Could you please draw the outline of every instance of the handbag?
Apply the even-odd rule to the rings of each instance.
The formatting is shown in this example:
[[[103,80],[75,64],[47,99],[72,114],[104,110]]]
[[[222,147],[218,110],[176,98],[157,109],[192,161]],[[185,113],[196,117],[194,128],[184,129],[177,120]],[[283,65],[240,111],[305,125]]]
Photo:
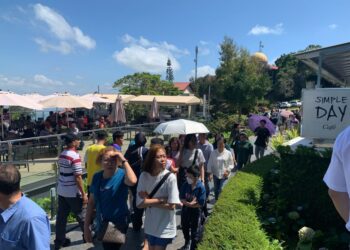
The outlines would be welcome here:
[[[96,234],[98,240],[103,242],[110,243],[124,244],[126,241],[126,235],[125,233],[120,230],[122,230],[121,226],[114,224],[114,223],[104,219],[102,215],[102,209],[101,212],[101,224],[100,229]],[[101,179],[100,181],[98,191],[98,196],[97,194],[100,203],[101,203],[100,199],[101,185]],[[101,177],[102,179],[102,174]]]
[[[120,231],[117,226],[114,223],[104,220],[103,219],[101,227],[97,234],[97,239],[100,241],[110,243],[124,244],[126,241],[126,234]]]

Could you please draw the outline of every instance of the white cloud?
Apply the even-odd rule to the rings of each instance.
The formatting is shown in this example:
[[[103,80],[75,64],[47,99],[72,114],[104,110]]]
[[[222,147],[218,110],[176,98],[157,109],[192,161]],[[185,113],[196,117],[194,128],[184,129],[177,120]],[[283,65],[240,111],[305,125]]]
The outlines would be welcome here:
[[[276,24],[274,27],[270,27],[261,25],[256,25],[250,30],[248,34],[251,35],[262,35],[271,34],[278,35],[282,34],[284,30],[283,25],[283,23],[278,23],[280,24]]]
[[[19,22],[19,19],[16,17],[10,14],[2,14],[1,17],[1,19],[9,23],[14,23]]]
[[[2,75],[0,75],[0,85],[2,90],[8,90],[10,88],[15,88],[25,86],[26,79],[19,77],[9,77]]]
[[[23,6],[17,5],[16,7],[18,11],[24,14],[27,13],[27,10],[22,7]]]
[[[45,40],[41,38],[34,39],[40,46],[43,51],[53,50],[58,51],[64,54],[68,54],[72,51],[74,46],[79,46],[89,50],[96,48],[96,42],[91,38],[83,33],[80,28],[76,27],[72,27],[65,19],[65,18],[50,8],[46,6],[39,4],[34,4],[34,12],[37,19],[47,24],[52,34],[59,40],[57,45],[53,45],[49,43]]]
[[[70,86],[76,86],[77,84],[77,83],[70,81],[66,83]]]
[[[327,26],[329,27],[328,28],[332,29],[333,30],[339,27],[338,26],[337,24],[331,24]]]
[[[79,80],[85,79],[84,78],[84,77],[80,75],[76,75],[75,78]]]
[[[214,68],[209,65],[203,65],[205,66],[201,66],[197,68],[197,77],[203,77],[207,75],[215,75],[215,68]],[[190,73],[187,78],[190,78],[195,76],[195,69],[192,69]]]
[[[16,92],[20,91],[29,92],[33,92],[62,91],[62,87],[66,85],[72,86],[76,83],[70,81],[65,84],[60,81],[51,79],[43,74],[35,74],[33,77],[27,78],[19,76],[10,76],[0,75],[0,85],[2,90],[8,90]]]
[[[203,56],[205,56],[210,54],[210,49],[205,47],[199,47],[199,54]]]
[[[165,72],[167,59],[170,58],[172,65],[173,70],[175,71],[180,69],[180,64],[176,58],[189,54],[188,50],[182,50],[176,47],[176,46],[165,41],[163,42],[154,42],[147,39],[141,36],[138,40],[128,34],[126,34],[122,37],[122,41],[127,45],[120,51],[114,52],[113,57],[116,61],[134,70],[138,71],[142,71],[154,73],[161,73]]]
[[[70,54],[73,50],[73,47],[68,43],[64,41],[61,41],[58,45],[54,45],[48,42],[44,39],[40,38],[35,38],[34,40],[40,47],[41,51],[46,52],[47,52],[50,50],[58,51],[59,52],[66,55],[66,54]]]
[[[202,40],[199,41],[200,45],[204,46],[209,44],[209,42]]]
[[[49,78],[42,74],[35,74],[33,78],[36,83],[41,84],[44,86],[61,86],[64,84],[61,81],[53,80]]]

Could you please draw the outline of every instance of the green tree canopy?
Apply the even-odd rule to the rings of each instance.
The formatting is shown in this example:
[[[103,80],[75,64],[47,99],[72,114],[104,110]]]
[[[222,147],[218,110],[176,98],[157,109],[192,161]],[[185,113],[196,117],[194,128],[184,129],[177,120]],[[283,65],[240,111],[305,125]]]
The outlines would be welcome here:
[[[257,102],[267,94],[271,86],[271,81],[266,69],[266,65],[262,63],[250,55],[249,51],[244,48],[239,48],[230,37],[225,37],[223,42],[220,47],[220,65],[216,71],[217,88],[218,88],[217,94],[223,97],[225,103],[229,106],[231,111],[236,111],[240,114],[244,111],[249,112],[252,108],[256,106]]]
[[[306,87],[306,83],[309,81],[316,82],[317,77],[315,72],[302,62],[295,57],[295,53],[290,53],[281,55],[275,62],[278,68],[273,85],[272,90],[269,96],[276,101],[282,101],[296,99],[300,99],[302,89]],[[307,51],[321,48],[321,45],[310,45],[303,49],[298,52],[305,52]],[[335,87],[331,83],[324,79],[322,79],[321,85],[325,87]]]
[[[143,72],[141,73],[135,73],[131,75],[124,76],[124,77],[114,82],[113,88],[120,88],[120,93],[124,94],[141,95],[178,95],[182,93],[171,83],[167,81],[161,80],[161,76],[157,74],[152,74]]]

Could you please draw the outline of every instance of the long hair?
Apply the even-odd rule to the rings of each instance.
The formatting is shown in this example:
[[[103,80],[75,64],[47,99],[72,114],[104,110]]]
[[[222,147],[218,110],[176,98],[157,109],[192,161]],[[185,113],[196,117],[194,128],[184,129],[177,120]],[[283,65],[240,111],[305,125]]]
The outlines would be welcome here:
[[[159,150],[163,150],[165,153],[165,149],[164,146],[158,144],[153,146],[152,146],[147,153],[147,155],[143,165],[143,171],[147,172],[150,174],[152,174],[154,166],[154,161],[156,157],[156,155]]]
[[[173,142],[177,142],[178,147],[177,145],[177,151],[181,150],[180,149],[181,144],[180,146],[180,140],[176,137],[172,137],[169,141],[168,145],[171,149],[171,145]]]
[[[197,138],[195,134],[188,134],[185,136],[184,145],[184,149],[189,149],[189,143],[192,142],[192,143],[196,148],[197,142]]]

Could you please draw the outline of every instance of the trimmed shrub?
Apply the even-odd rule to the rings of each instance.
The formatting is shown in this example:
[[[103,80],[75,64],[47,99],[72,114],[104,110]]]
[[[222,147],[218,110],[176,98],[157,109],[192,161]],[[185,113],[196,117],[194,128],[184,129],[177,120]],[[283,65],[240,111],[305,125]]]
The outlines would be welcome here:
[[[205,227],[204,237],[198,248],[199,250],[216,249],[220,249],[224,250],[231,249],[282,249],[278,241],[271,241],[262,228],[256,211],[258,207],[263,185],[263,179],[270,169],[276,167],[276,157],[272,156],[268,156],[249,165],[242,171],[238,172],[236,176],[230,179],[222,192]]]
[[[285,241],[288,248],[294,249],[298,241],[298,230],[304,226],[310,227],[316,231],[316,235],[313,241],[313,246],[317,249],[320,247],[326,247],[329,249],[341,249],[348,248],[349,236],[340,217],[337,213],[328,195],[327,188],[322,179],[328,167],[331,156],[331,151],[318,151],[313,148],[299,146],[294,152],[288,147],[279,147],[280,160],[278,166],[267,175],[263,190],[265,199],[261,199],[261,204],[260,215],[264,225],[265,230],[274,238]],[[275,218],[276,223],[272,224],[268,222],[267,218]]]

